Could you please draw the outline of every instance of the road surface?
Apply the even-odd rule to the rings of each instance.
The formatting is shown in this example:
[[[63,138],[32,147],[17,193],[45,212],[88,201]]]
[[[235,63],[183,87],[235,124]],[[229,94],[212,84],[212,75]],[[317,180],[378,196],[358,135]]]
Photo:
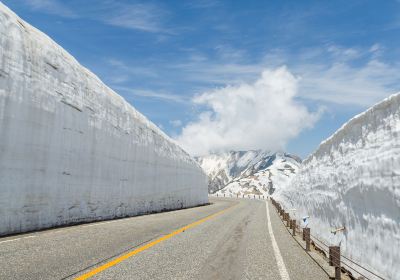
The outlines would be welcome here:
[[[210,198],[211,205],[175,211],[116,220],[55,229],[0,239],[0,279],[164,279],[292,279],[329,279],[325,273],[300,247],[288,233],[271,204],[262,200]]]

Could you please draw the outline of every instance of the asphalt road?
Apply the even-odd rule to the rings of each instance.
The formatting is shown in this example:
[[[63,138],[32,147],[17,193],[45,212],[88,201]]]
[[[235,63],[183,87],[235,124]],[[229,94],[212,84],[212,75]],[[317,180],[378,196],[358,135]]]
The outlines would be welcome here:
[[[261,200],[210,198],[212,204],[207,206],[104,222],[69,227],[10,237],[0,239],[0,279],[74,279],[83,275],[83,279],[91,275],[91,279],[280,279],[328,279],[327,275],[300,247],[288,233],[271,204]]]

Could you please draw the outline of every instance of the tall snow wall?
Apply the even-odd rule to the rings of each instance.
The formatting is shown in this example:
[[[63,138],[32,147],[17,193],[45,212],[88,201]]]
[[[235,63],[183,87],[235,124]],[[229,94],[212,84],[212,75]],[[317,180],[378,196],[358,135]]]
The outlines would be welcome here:
[[[328,244],[336,245],[340,243],[344,254],[362,265],[369,270],[376,271],[387,279],[400,279],[400,115],[400,94],[393,95],[361,114],[353,118],[328,139],[320,144],[318,149],[305,160],[301,168],[289,187],[277,194],[276,198],[288,207],[297,209],[297,218],[310,215],[309,225],[312,233]],[[329,230],[345,226],[345,233],[332,234]],[[352,266],[371,279],[378,279],[373,275],[358,267]]]
[[[122,98],[105,85],[92,73],[83,67],[69,54],[48,37],[19,18],[0,2],[0,235],[10,234],[80,222],[108,219],[200,205],[208,202],[206,175],[191,157]]]

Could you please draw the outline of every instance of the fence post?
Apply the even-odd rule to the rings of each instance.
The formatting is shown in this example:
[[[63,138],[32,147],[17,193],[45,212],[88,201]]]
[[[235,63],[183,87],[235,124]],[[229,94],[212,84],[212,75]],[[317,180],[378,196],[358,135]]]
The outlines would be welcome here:
[[[330,265],[335,267],[335,280],[340,280],[341,278],[341,273],[340,254],[340,246],[330,246],[329,249],[329,263]]]
[[[294,218],[292,221],[292,228],[293,232],[292,230],[292,235],[295,236],[296,234],[296,221]]]
[[[286,213],[287,217],[287,225],[289,228],[290,224],[290,217],[289,213]]]
[[[339,258],[340,261],[340,247],[338,246],[329,246],[329,265],[332,266],[336,266],[337,264],[336,260]]]
[[[306,251],[310,251],[310,228],[304,228],[303,231],[305,237],[306,245]]]
[[[225,198],[225,193],[224,196]]]
[[[216,195],[218,198],[218,193]]]
[[[289,228],[292,229],[293,221],[291,218],[289,221]]]
[[[305,241],[305,232],[303,228],[302,235],[302,240]]]

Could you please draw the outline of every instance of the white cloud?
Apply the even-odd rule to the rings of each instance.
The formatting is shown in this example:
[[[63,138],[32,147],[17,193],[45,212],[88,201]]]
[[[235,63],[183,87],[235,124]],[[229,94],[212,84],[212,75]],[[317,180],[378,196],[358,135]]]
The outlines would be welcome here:
[[[194,61],[192,60],[187,62],[172,64],[168,66],[171,70],[180,72],[179,78],[182,80],[197,83],[224,85],[231,83],[238,83],[254,79],[254,76],[261,72],[265,67],[261,64],[251,64],[231,62],[211,61],[213,60]]]
[[[224,60],[233,61],[237,61],[244,60],[242,59],[246,56],[246,52],[244,50],[238,49],[226,44],[220,44],[215,47],[215,49],[219,57]]]
[[[161,24],[160,20],[164,17],[166,12],[155,5],[149,4],[119,4],[115,4],[114,9],[111,10],[102,18],[105,23],[116,26],[131,29],[133,29],[150,32],[162,32],[169,33]]]
[[[290,54],[283,52],[277,52],[266,56],[266,61],[273,65],[289,64],[291,70],[296,76],[300,77],[298,96],[316,103],[328,103],[346,105],[364,109],[400,90],[400,64],[395,60],[392,61],[384,60],[384,46],[376,43],[371,46],[346,48],[341,46],[333,45],[329,45],[324,48],[315,48],[302,50],[296,55]]]
[[[295,100],[297,92],[298,80],[284,66],[276,69],[264,70],[260,78],[252,84],[246,83],[234,86],[229,86],[202,94],[194,98],[194,104],[206,106],[206,110],[201,113],[196,121],[188,124],[182,129],[182,133],[176,139],[191,155],[202,155],[213,151],[230,150],[263,149],[276,150],[284,148],[287,141],[295,137],[304,129],[312,127],[320,115],[316,113],[310,113],[305,106]]]
[[[70,18],[78,17],[77,16],[71,9],[66,6],[61,2],[57,0],[30,0],[24,2],[34,10],[40,11],[46,13],[60,16]]]
[[[126,76],[134,75],[135,76],[146,77],[157,78],[157,74],[158,75],[156,71],[148,67],[144,66],[136,66],[128,65],[122,61],[117,59],[111,58],[106,60],[107,64],[109,64],[113,70],[114,71],[121,73]],[[122,75],[117,75],[120,76]]]
[[[126,3],[115,1],[102,0],[97,1],[92,5],[88,5],[90,8],[84,7],[76,11],[68,7],[66,1],[54,0],[21,0],[33,10],[44,13],[56,15],[67,18],[87,18],[98,21],[108,25],[147,32],[170,34],[175,34],[172,30],[167,28],[163,25],[163,21],[168,13],[166,10],[157,5],[150,3]]]
[[[345,62],[333,63],[329,65],[318,64],[310,65],[304,65],[297,67],[296,71],[301,76],[300,89],[300,95],[304,98],[338,104],[358,106],[365,108],[396,92],[400,89],[400,79],[398,75],[400,67],[382,62],[376,59],[371,59],[362,65],[356,66]]]
[[[381,50],[382,46],[381,48],[380,44],[376,43],[374,44],[370,47],[369,51],[373,53],[378,51]]]
[[[181,127],[182,125],[182,121],[180,120],[174,120],[170,121],[170,124],[174,127]]]
[[[187,103],[188,101],[186,97],[181,95],[178,95],[170,93],[163,92],[159,92],[143,89],[136,89],[128,87],[120,86],[113,86],[114,90],[120,93],[124,93],[123,96],[143,97],[147,98],[158,99],[171,102],[182,103]]]
[[[332,54],[336,61],[348,61],[359,58],[362,54],[363,53],[359,50],[354,48],[343,48],[335,45],[331,45],[327,47],[327,49],[328,53]]]

